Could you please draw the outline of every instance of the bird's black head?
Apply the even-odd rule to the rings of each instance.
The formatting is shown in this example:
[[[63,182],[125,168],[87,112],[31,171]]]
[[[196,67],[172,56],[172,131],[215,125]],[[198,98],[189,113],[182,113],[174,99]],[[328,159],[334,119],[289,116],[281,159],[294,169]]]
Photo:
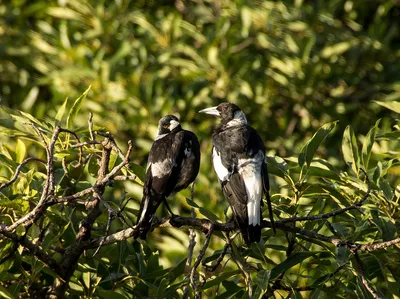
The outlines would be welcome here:
[[[236,105],[231,103],[224,102],[214,107],[204,109],[198,112],[203,113],[204,113],[216,116],[221,118],[223,123],[235,125],[233,124],[246,124],[247,122],[246,118],[244,114],[240,108]]]
[[[161,118],[159,122],[158,129],[157,137],[161,136],[162,135],[170,133],[175,130],[180,130],[181,128],[179,121],[179,120],[176,116],[172,115],[167,115],[162,118]]]

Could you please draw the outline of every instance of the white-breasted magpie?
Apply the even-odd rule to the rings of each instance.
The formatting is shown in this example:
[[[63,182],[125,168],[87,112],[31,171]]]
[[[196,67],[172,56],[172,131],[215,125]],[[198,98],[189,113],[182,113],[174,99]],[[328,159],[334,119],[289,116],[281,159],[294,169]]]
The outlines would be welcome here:
[[[168,115],[160,119],[156,138],[150,150],[143,192],[143,196],[136,224],[135,233],[135,238],[139,237],[145,239],[149,230],[151,229],[151,223],[157,209],[163,200],[171,215],[172,213],[165,198],[188,187],[195,179],[199,171],[200,163],[200,147],[199,142],[196,136],[193,132],[182,129],[177,117],[173,115]]]
[[[255,129],[248,125],[246,117],[242,110],[234,104],[228,103],[222,103],[217,106],[204,109],[198,112],[216,116],[221,118],[221,122],[215,129],[212,136],[212,162],[222,188],[224,196],[228,201],[233,212],[234,218],[239,227],[245,242],[248,246],[252,242],[258,242],[261,237],[261,226],[262,214],[261,209],[263,193],[265,194],[266,198],[273,230],[275,231],[271,204],[269,194],[269,181],[267,167],[265,160],[265,145]]]

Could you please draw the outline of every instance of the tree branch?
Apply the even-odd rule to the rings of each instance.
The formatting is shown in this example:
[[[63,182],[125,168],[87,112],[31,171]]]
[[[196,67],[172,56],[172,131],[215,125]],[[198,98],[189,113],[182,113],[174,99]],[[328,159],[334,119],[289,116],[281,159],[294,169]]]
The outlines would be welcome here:
[[[357,252],[355,252],[354,255],[355,260],[357,265],[358,265],[358,271],[357,271],[361,279],[362,283],[364,286],[372,296],[373,298],[377,299],[381,299],[383,298],[379,296],[376,291],[366,278],[363,264]]]
[[[361,168],[359,169],[364,173],[368,188],[367,191],[362,198],[362,199],[345,208],[335,210],[328,213],[316,215],[299,217],[293,217],[285,219],[282,219],[276,222],[283,223],[293,222],[304,221],[311,221],[330,218],[340,214],[342,214],[350,210],[355,209],[359,210],[359,209],[365,201],[369,196],[371,191],[371,186],[370,181],[366,172]]]
[[[201,261],[204,256],[209,244],[212,235],[214,230],[214,229],[212,222],[208,228],[208,232],[206,236],[206,239],[203,245],[195,262],[191,270],[190,275],[190,282],[194,291],[195,295],[195,298],[197,299],[201,298],[198,290],[198,286],[194,280],[194,278],[196,271],[197,267],[199,266]]]
[[[1,190],[13,184],[17,179],[21,171],[22,167],[32,161],[40,162],[41,163],[46,164],[46,161],[45,161],[41,159],[32,157],[29,157],[22,161],[16,169],[13,177],[9,182],[5,183],[4,183],[0,186],[0,190]]]

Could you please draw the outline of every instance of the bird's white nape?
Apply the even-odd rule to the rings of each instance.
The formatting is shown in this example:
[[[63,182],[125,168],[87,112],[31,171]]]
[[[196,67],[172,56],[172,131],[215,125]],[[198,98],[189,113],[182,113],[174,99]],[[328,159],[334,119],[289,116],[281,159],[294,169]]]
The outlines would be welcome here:
[[[228,127],[240,125],[246,125],[247,123],[247,119],[243,111],[239,110],[234,113],[234,115],[233,119],[228,122],[227,125]]]
[[[174,130],[177,126],[179,126],[180,123],[179,122],[175,120],[171,120],[170,123],[169,129],[170,131]]]
[[[166,136],[167,135],[169,135],[167,133],[159,135],[158,132],[155,139],[156,140],[158,140]]]

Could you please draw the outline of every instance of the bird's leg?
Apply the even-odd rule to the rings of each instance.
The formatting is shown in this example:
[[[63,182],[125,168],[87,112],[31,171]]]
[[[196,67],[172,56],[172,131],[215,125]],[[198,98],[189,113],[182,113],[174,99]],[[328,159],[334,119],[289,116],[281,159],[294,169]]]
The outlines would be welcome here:
[[[163,201],[165,206],[170,214],[171,216],[171,218],[174,218],[178,216],[172,212],[171,208],[170,208],[168,203],[165,197],[164,197]]]

